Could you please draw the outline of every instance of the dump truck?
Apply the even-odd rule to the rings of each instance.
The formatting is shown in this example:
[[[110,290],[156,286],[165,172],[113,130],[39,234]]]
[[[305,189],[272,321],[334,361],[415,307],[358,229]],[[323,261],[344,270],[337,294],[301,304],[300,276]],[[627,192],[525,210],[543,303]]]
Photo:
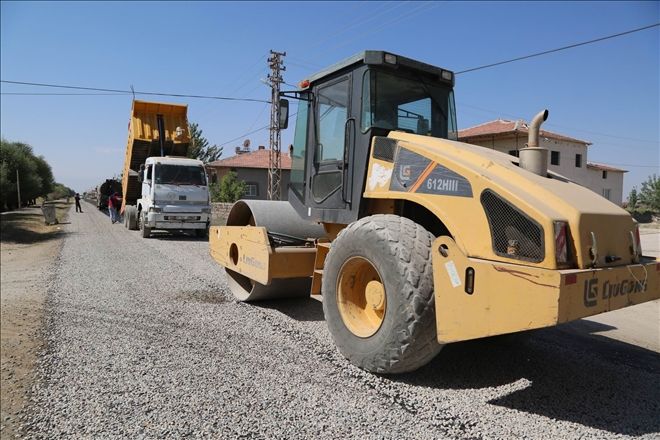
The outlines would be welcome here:
[[[140,101],[134,99],[128,129],[128,137],[122,179],[123,203],[120,211],[124,216],[124,224],[128,229],[141,231],[143,237],[147,238],[151,236],[153,230],[194,230],[198,236],[206,236],[209,230],[211,211],[207,175],[202,161],[186,157],[190,143],[186,105]]]
[[[121,194],[122,190],[122,184],[118,180],[112,179],[106,179],[103,183],[98,186],[96,192],[97,203],[98,209],[103,211],[108,209],[108,199],[116,192]]]
[[[210,228],[210,255],[225,268],[230,289],[240,302],[320,294],[326,323],[337,348],[350,362],[367,371],[384,374],[410,372],[429,362],[445,344],[551,326],[660,298],[660,262],[642,253],[637,225],[626,211],[597,194],[547,169],[548,150],[539,145],[539,130],[549,111],[543,110],[530,122],[528,144],[519,151],[519,157],[456,141],[457,127],[453,91],[456,77],[452,71],[383,51],[364,51],[300,82],[298,90],[282,93],[280,128],[286,128],[289,98],[298,101],[287,202],[243,200],[234,205],[224,226]]]

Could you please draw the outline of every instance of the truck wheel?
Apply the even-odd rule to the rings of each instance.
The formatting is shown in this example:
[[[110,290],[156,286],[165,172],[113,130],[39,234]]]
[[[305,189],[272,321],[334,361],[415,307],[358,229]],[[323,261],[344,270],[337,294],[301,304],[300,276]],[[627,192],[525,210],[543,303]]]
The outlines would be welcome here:
[[[433,235],[409,219],[393,215],[375,215],[358,220],[344,229],[333,243],[325,263],[322,288],[324,315],[332,337],[342,354],[355,365],[370,372],[381,373],[400,373],[412,371],[428,363],[441,349],[442,345],[437,343],[431,250]]]
[[[151,228],[150,228],[145,225],[146,221],[145,215],[144,211],[143,211],[139,213],[139,228],[142,234],[143,239],[144,238],[149,238],[151,235]]]
[[[125,206],[125,212],[124,212],[126,224],[129,230],[137,230],[137,211],[136,207],[132,205]]]

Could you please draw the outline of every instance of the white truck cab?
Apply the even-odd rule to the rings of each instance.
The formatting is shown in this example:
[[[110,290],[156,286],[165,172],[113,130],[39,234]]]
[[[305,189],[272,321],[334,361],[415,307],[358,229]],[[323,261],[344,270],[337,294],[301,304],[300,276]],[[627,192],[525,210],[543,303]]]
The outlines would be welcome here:
[[[136,207],[135,220],[144,237],[149,237],[153,229],[170,230],[194,230],[198,236],[206,236],[210,224],[211,210],[207,176],[203,164],[200,160],[178,157],[148,157],[138,173],[138,180],[141,184],[141,197],[137,200]]]

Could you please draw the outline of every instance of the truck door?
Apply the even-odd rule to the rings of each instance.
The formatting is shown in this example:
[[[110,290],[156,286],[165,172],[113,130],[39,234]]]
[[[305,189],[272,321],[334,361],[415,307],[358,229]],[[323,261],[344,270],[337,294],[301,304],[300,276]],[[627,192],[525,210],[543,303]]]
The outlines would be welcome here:
[[[319,86],[315,93],[316,101],[314,120],[315,136],[315,150],[309,159],[310,185],[308,206],[327,209],[342,209],[346,207],[346,198],[343,187],[347,179],[347,173],[345,172],[346,158],[351,150],[354,139],[351,135],[351,123],[355,122],[350,116],[350,75],[345,75],[331,82]]]

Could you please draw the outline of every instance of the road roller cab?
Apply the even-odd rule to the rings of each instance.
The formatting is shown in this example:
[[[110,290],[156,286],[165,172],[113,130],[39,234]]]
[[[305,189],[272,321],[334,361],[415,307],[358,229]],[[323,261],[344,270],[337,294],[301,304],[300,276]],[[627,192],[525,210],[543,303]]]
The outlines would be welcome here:
[[[327,326],[340,351],[353,363],[371,372],[396,373],[414,370],[432,359],[446,343],[548,326],[659,298],[659,262],[642,254],[637,227],[627,212],[587,189],[547,170],[547,151],[538,145],[539,128],[549,113],[541,111],[530,124],[529,144],[520,151],[520,158],[457,141],[452,72],[387,52],[365,51],[302,81],[299,90],[282,93],[285,98],[298,100],[287,202],[237,201],[225,226],[210,230],[211,255],[226,269],[230,287],[237,299],[247,301],[321,293]]]

